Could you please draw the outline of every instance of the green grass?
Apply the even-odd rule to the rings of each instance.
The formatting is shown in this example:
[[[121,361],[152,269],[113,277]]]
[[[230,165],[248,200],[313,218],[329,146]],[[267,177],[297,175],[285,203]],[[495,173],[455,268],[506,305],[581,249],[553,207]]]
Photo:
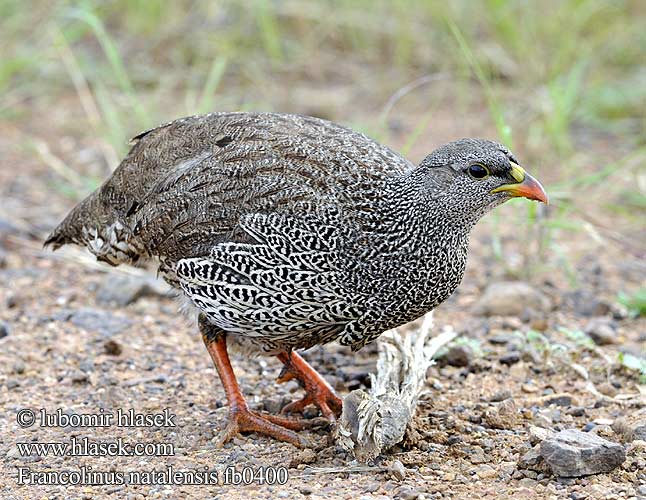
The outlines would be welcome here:
[[[617,359],[620,365],[639,374],[639,384],[646,384],[646,358],[636,356],[631,354],[620,352]]]
[[[618,295],[618,301],[628,309],[629,313],[634,317],[646,316],[646,287],[642,287],[633,293],[629,294],[622,292]]]
[[[292,88],[340,84],[357,86],[352,105],[333,118],[368,132],[408,153],[418,152],[438,126],[438,110],[451,106],[460,120],[485,116],[475,134],[493,136],[514,149],[538,178],[547,174],[553,207],[546,209],[533,203],[513,206],[515,236],[525,242],[522,263],[512,266],[507,262],[505,234],[509,210],[492,216],[492,253],[511,275],[528,278],[545,270],[549,255],[573,284],[577,276],[561,241],[572,231],[582,232],[585,207],[581,202],[603,193],[608,210],[635,224],[635,208],[643,210],[644,192],[636,189],[639,165],[646,161],[646,75],[643,71],[646,3],[609,0],[549,0],[541,3],[510,0],[407,1],[403,0],[240,1],[222,0],[211,2],[145,0],[26,2],[6,0],[0,4],[0,24],[4,45],[0,60],[0,119],[21,120],[27,111],[20,103],[35,102],[44,110],[58,105],[59,98],[77,95],[84,113],[74,124],[77,132],[102,139],[105,159],[112,168],[127,149],[127,138],[142,130],[176,117],[219,109],[282,109],[286,101],[296,110],[307,111],[309,103],[292,102]],[[599,156],[582,137],[609,138],[621,148]],[[390,96],[415,81],[422,81],[383,113]],[[405,124],[405,135],[392,134],[389,123],[396,118]]]

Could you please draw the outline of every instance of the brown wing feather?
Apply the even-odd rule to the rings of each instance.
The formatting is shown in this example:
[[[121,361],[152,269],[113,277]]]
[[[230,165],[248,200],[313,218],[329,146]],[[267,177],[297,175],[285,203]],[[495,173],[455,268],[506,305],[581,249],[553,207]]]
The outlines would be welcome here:
[[[297,203],[352,205],[361,198],[358,193],[371,191],[388,177],[410,170],[414,166],[396,153],[364,136],[334,123],[310,117],[270,113],[215,113],[207,115],[184,118],[145,132],[135,137],[136,142],[127,156],[103,186],[77,206],[48,241],[58,245],[71,241],[84,244],[113,263],[137,259],[141,256],[155,256],[171,262],[184,258],[207,254],[214,244],[232,238],[241,215],[252,212],[269,212],[293,207]],[[110,255],[110,247],[97,252],[98,244],[90,245],[83,235],[91,227],[90,238],[94,236],[94,228],[102,242],[112,237],[104,231],[116,223],[122,227],[120,237],[127,239],[125,255]]]

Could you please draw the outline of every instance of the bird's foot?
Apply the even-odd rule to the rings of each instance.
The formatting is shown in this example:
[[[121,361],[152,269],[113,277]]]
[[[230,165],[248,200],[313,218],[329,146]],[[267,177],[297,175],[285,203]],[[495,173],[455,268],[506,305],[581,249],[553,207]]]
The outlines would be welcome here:
[[[272,437],[278,440],[290,443],[297,447],[303,448],[311,446],[308,440],[294,432],[328,425],[328,421],[322,418],[310,419],[309,420],[292,418],[267,414],[262,414],[246,409],[238,409],[230,412],[228,422],[226,427],[219,435],[217,446],[221,447],[227,442],[240,433],[248,432],[252,432]]]
[[[287,413],[302,412],[308,405],[312,404],[319,408],[322,415],[329,421],[334,423],[342,411],[342,401],[335,393],[331,387],[316,370],[314,370],[301,356],[294,352],[289,353],[281,353],[278,357],[284,364],[284,368],[279,377],[277,382],[285,382],[292,379],[297,379],[305,389],[306,394],[302,399],[289,403],[282,408],[281,413]]]
[[[342,407],[342,400],[332,393],[325,395],[318,393],[313,394],[308,392],[304,397],[296,401],[291,402],[287,404],[282,408],[281,413],[287,414],[292,413],[302,413],[305,408],[312,404],[318,407],[325,419],[332,423],[336,422],[338,416],[340,416]]]
[[[307,440],[299,436],[295,431],[329,425],[328,421],[322,418],[306,420],[258,413],[250,410],[234,375],[228,354],[225,335],[217,331],[215,336],[201,315],[200,324],[205,345],[214,363],[223,385],[229,405],[229,417],[227,425],[220,435],[217,443],[219,448],[239,433],[248,432],[253,432],[269,436],[282,441],[288,442],[298,447],[304,447],[309,446]]]

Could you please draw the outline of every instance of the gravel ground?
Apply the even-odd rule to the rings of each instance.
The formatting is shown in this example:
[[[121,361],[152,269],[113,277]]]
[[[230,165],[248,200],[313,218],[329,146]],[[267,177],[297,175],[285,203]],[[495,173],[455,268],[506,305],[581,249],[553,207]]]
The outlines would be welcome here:
[[[0,498],[361,498],[550,498],[593,499],[646,497],[646,443],[636,430],[646,419],[644,387],[639,385],[639,373],[618,365],[618,352],[642,356],[646,349],[646,319],[629,317],[616,302],[617,291],[634,289],[644,280],[644,263],[620,245],[593,244],[578,233],[562,244],[569,257],[577,286],[553,264],[526,284],[509,284],[502,263],[492,257],[489,222],[476,229],[467,275],[459,291],[435,312],[436,328],[451,325],[462,334],[429,371],[427,391],[422,397],[414,427],[403,443],[371,465],[362,465],[334,445],[327,430],[307,433],[314,448],[302,450],[255,435],[242,436],[218,450],[214,443],[227,415],[224,394],[192,320],[181,315],[175,302],[150,280],[98,265],[81,251],[42,252],[41,238],[73,204],[52,186],[52,173],[42,163],[26,160],[12,144],[21,138],[15,129],[2,129],[0,135],[0,155],[8,165],[22,165],[19,176],[11,169],[0,168],[0,411]],[[626,459],[610,472],[575,478],[555,477],[545,463],[526,456],[538,442],[536,427],[558,431],[572,427],[622,445]],[[253,484],[184,485],[152,484],[60,486],[18,484],[19,472],[104,472],[108,478],[132,472],[192,470],[196,479],[213,470],[230,482],[262,467],[287,468],[287,484]],[[296,383],[276,384],[281,365],[276,359],[234,359],[234,367],[252,408],[274,412],[301,393]],[[375,344],[354,355],[336,344],[306,352],[306,357],[342,395],[367,385],[376,360]],[[84,457],[21,453],[16,443],[78,442],[84,439],[108,442],[172,444],[172,456]],[[174,416],[166,426],[139,427],[40,426],[40,408],[52,416],[59,408],[65,416],[129,411],[150,415],[167,412]],[[97,146],[66,141],[57,153],[82,170],[82,157],[90,159]],[[512,226],[503,238],[509,263],[523,255],[523,242],[515,241]],[[16,420],[34,410],[37,422],[22,428]]]

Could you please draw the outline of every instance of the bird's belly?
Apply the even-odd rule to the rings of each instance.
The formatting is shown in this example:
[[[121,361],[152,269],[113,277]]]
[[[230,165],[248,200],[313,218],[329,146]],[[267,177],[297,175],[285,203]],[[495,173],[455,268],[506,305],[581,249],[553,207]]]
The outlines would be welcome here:
[[[386,299],[383,309],[383,324],[379,326],[385,330],[397,327],[417,319],[441,304],[453,294],[461,282],[466,265],[466,252],[450,250],[446,253],[440,254],[438,258],[430,259],[417,267],[414,271],[402,276],[393,288],[395,293]],[[415,276],[415,280],[411,278],[411,273]]]

